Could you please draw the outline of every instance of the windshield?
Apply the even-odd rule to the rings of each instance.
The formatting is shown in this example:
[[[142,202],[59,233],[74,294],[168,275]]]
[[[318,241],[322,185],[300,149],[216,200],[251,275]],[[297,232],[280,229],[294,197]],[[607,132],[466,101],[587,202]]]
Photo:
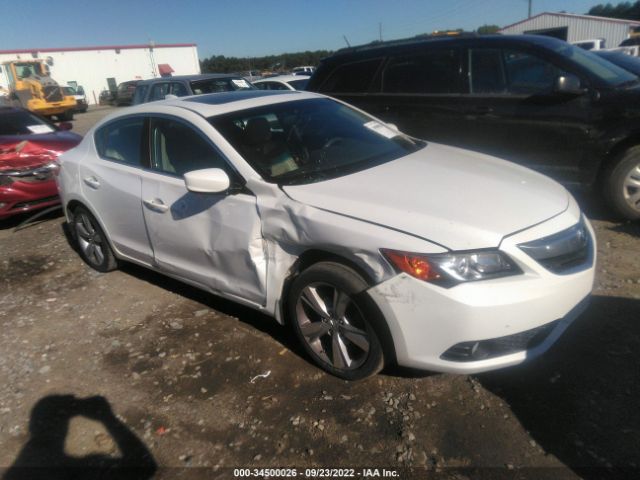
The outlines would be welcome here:
[[[214,78],[194,81],[190,82],[193,93],[197,95],[203,94],[250,89],[255,89],[255,87],[242,78],[236,77],[234,78]]]
[[[51,133],[56,131],[56,127],[43,119],[27,111],[18,110],[0,111],[0,136],[5,135],[19,135],[42,134]]]
[[[67,95],[75,95],[76,93],[76,91],[71,87],[63,86],[62,89],[64,94]]]
[[[399,158],[424,147],[427,143],[406,136],[384,124],[333,100],[327,99],[310,99],[280,103],[241,111],[210,118],[210,122],[266,181],[286,185],[308,183],[329,179],[369,168]]]
[[[554,50],[563,56],[572,60],[590,72],[609,86],[619,86],[623,84],[630,83],[638,80],[638,77],[602,58],[590,52],[569,44],[562,44]]]
[[[309,80],[307,79],[303,79],[299,80],[294,80],[287,82],[296,90],[305,90],[307,84]]]

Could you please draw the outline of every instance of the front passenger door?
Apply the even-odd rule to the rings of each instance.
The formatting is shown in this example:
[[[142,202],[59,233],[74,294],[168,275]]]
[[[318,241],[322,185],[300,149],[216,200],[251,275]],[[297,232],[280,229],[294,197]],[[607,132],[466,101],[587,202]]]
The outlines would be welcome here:
[[[261,224],[256,205],[256,197],[249,192],[207,194],[190,192],[186,188],[182,174],[190,171],[211,168],[223,168],[234,182],[240,178],[202,131],[183,120],[174,117],[156,116],[150,120],[150,139],[151,171],[146,172],[142,184],[143,209],[156,264],[165,272],[187,279],[209,289],[238,297],[262,305],[265,300],[266,259],[261,232]]]

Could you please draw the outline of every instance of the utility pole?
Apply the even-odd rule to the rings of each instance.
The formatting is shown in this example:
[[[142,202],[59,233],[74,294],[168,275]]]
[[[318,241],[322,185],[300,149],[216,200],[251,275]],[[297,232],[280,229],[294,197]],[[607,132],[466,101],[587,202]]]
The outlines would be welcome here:
[[[383,41],[382,34],[382,24],[380,21],[379,26],[379,41],[381,42]]]
[[[531,18],[532,14],[532,0],[528,0],[528,18]]]
[[[346,36],[347,35],[343,35],[343,37],[348,47],[350,48],[351,46]]]

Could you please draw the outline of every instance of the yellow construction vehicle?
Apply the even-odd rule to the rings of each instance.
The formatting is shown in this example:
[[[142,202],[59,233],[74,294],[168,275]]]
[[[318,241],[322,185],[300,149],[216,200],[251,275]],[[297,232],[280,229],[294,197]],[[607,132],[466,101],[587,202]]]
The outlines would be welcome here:
[[[9,93],[4,102],[16,106],[20,106],[43,116],[55,116],[61,121],[73,120],[73,111],[76,105],[75,97],[66,95],[55,80],[51,78],[48,66],[43,60],[35,59],[33,60],[14,60],[1,62],[2,74],[5,78]]]

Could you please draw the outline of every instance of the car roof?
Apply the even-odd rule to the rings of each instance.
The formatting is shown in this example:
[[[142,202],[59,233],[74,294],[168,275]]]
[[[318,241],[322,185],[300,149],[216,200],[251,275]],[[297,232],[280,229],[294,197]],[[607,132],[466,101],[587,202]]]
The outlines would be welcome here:
[[[511,43],[530,44],[539,46],[552,47],[566,43],[561,40],[549,36],[520,34],[506,35],[499,34],[491,35],[464,34],[453,36],[441,36],[422,38],[418,39],[414,38],[375,43],[341,49],[335,52],[332,56],[327,57],[321,61],[341,60],[345,57],[366,57],[373,56],[377,54],[385,54],[390,51],[397,50],[411,49],[419,46],[444,46],[448,45],[452,46],[462,45],[466,46],[482,44],[486,45]]]
[[[291,81],[308,79],[311,77],[307,75],[277,75],[279,76],[268,77],[259,79],[252,82],[253,83],[260,83],[268,81],[276,81],[287,82]]]
[[[140,85],[150,84],[158,82],[164,82],[180,80],[192,81],[212,79],[223,78],[243,78],[239,75],[235,74],[214,74],[204,74],[186,75],[182,75],[167,77],[163,77],[145,80],[140,81],[139,84]]]
[[[144,103],[132,106],[108,116],[100,124],[105,123],[114,119],[133,114],[139,114],[159,112],[168,107],[180,108],[194,112],[205,118],[246,109],[291,101],[316,98],[328,98],[323,95],[300,91],[273,91],[256,89],[254,90],[242,90],[230,92],[224,92],[190,96]]]

